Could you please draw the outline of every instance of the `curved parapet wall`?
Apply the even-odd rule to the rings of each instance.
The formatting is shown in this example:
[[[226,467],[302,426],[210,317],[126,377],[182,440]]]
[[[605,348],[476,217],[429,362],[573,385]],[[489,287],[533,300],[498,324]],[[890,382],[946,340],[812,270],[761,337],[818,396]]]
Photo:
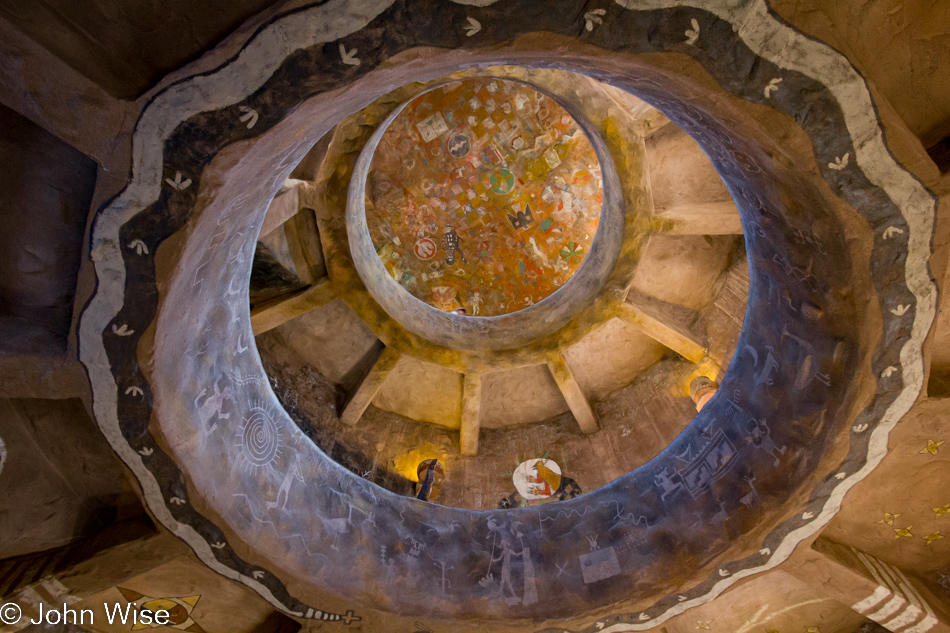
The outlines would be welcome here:
[[[936,290],[927,269],[935,210],[935,199],[890,155],[865,82],[841,55],[776,20],[761,1],[628,1],[611,5],[594,20],[571,2],[404,2],[352,0],[300,7],[264,25],[238,55],[213,72],[180,80],[152,98],[135,127],[131,181],[95,218],[91,251],[99,286],[80,317],[79,352],[91,379],[97,424],[140,482],[150,511],[216,571],[249,585],[278,608],[302,618],[350,622],[363,607],[468,619],[567,617],[598,608],[603,631],[644,630],[711,599],[742,578],[774,567],[831,520],[846,492],[874,468],[886,452],[888,434],[921,392],[923,373],[921,348],[934,316]],[[702,145],[732,192],[742,215],[752,278],[749,307],[738,352],[716,395],[675,442],[650,462],[592,494],[538,508],[477,513],[394,496],[345,470],[312,445],[277,404],[253,344],[246,296],[254,245],[267,202],[311,144],[344,116],[405,81],[433,78],[460,66],[491,63],[556,66],[597,76],[654,104]],[[875,292],[880,305],[869,308],[862,293]]]

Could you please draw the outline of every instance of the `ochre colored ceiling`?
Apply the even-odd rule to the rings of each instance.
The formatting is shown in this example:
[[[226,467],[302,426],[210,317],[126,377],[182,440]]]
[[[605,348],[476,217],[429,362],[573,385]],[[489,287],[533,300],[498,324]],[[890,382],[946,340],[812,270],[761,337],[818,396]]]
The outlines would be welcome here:
[[[425,93],[408,104],[386,130],[371,165],[367,197],[367,218],[373,242],[389,272],[414,296],[443,311],[464,307],[469,316],[496,316],[526,308],[560,289],[582,264],[597,231],[602,200],[602,184],[598,159],[587,137],[563,108],[533,88],[516,82],[486,78],[454,82]]]

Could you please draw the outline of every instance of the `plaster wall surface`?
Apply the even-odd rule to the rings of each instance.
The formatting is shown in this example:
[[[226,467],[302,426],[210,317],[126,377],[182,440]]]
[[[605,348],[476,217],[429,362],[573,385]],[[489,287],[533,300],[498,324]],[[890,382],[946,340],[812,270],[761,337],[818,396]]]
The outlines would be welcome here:
[[[462,375],[445,367],[408,356],[402,356],[372,403],[381,409],[389,411],[405,417],[455,429],[459,428],[461,411]]]
[[[0,477],[0,534],[0,559],[57,547],[99,532],[122,512],[140,512],[141,508],[118,461],[77,399],[52,401],[0,399],[0,431],[6,450]]]
[[[227,36],[246,19],[274,4],[269,0],[239,0],[235,2],[200,3],[182,2],[147,2],[128,5],[101,0],[65,5],[47,1],[24,3],[11,0],[0,5],[0,14],[69,64],[117,97],[134,98],[152,86],[167,73],[199,57]]]
[[[796,26],[833,45],[846,55],[897,110],[909,129],[919,137],[924,147],[928,147],[950,134],[950,84],[940,77],[950,64],[950,4],[925,0],[913,0],[899,3],[883,2],[862,3],[791,0],[773,0],[770,4],[774,11]]]
[[[615,391],[626,386],[660,360],[668,350],[634,326],[619,318],[609,320],[601,327],[565,351],[565,357],[589,398],[599,401],[605,399]]]
[[[486,429],[498,428],[512,424],[525,424],[542,421],[567,411],[567,405],[546,365],[534,365],[484,374],[482,380],[482,424]]]
[[[732,202],[732,198],[715,169],[699,145],[676,125],[666,125],[646,138],[645,143],[648,158],[653,201],[657,210],[663,210],[686,204],[722,202]]]
[[[666,302],[694,310],[698,310],[710,304],[719,290],[719,282],[722,271],[728,268],[734,253],[736,238],[732,236],[655,235],[651,237],[646,247],[646,252],[637,270],[631,285],[633,289]]]
[[[91,159],[9,108],[0,105],[0,226],[0,308],[0,348],[10,351],[29,352],[51,355],[64,352],[71,321],[76,281],[80,263],[81,241],[96,179],[96,166]]]
[[[363,357],[371,351],[378,340],[373,333],[343,301],[337,300],[284,324],[269,333],[269,337],[289,351],[296,354],[302,362],[310,365],[331,382],[342,384]]]

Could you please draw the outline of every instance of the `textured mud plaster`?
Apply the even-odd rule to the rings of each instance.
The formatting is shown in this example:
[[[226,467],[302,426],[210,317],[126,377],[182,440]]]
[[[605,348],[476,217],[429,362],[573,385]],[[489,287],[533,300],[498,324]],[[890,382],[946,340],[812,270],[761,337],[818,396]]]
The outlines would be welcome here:
[[[420,420],[454,429],[459,429],[461,411],[462,375],[451,370],[435,364],[403,356],[388,377],[373,402],[378,408],[396,413],[411,419]]]
[[[655,364],[667,350],[637,328],[622,320],[616,318],[610,320],[601,328],[566,351],[565,357],[575,374],[584,378],[579,378],[583,390],[591,399],[602,400],[618,389],[630,384],[633,379]]]
[[[921,346],[933,319],[935,290],[927,270],[935,199],[889,156],[865,83],[842,56],[771,17],[764,3],[625,2],[608,6],[601,27],[588,31],[574,3],[540,4],[524,0],[472,6],[450,3],[325,3],[283,17],[261,30],[235,59],[209,75],[187,79],[156,96],[138,123],[131,182],[96,218],[92,252],[100,285],[81,318],[80,352],[94,388],[96,422],[138,479],[151,510],[214,570],[245,583],[279,608],[303,618],[350,621],[363,605],[450,618],[542,619],[610,609],[603,631],[645,630],[709,600],[746,576],[773,568],[835,516],[844,494],[874,468],[886,452],[888,434],[922,390]],[[746,329],[720,390],[684,432],[650,463],[587,495],[551,506],[482,513],[435,506],[396,496],[339,467],[312,445],[279,407],[251,342],[246,296],[226,292],[247,286],[253,245],[267,204],[295,163],[343,115],[408,79],[433,78],[463,63],[550,63],[586,71],[643,97],[694,138],[712,160],[742,212],[752,277]],[[400,64],[405,50],[421,45],[463,49]],[[139,363],[138,346],[150,324],[155,332],[148,375]],[[435,564],[444,562],[451,585],[401,582],[405,577],[430,578]],[[882,310],[873,313],[855,289],[873,287]],[[746,480],[756,476],[757,503],[744,504]],[[252,130],[241,121],[241,106],[261,115]],[[115,337],[110,325],[128,325],[134,336]],[[470,37],[463,28],[471,16],[482,28]],[[870,247],[870,259],[852,256],[852,248]],[[820,312],[798,310],[805,301],[821,306]],[[752,124],[752,110],[770,125]],[[516,39],[533,31],[544,37]]]

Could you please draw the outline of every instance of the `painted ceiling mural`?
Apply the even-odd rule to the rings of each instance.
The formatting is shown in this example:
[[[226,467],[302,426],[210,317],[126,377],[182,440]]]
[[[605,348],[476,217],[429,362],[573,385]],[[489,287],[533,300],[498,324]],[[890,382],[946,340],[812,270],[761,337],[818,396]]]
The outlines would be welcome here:
[[[486,78],[453,82],[417,97],[395,118],[383,136],[371,164],[366,200],[367,220],[374,246],[390,274],[417,298],[441,310],[466,309],[468,316],[498,316],[528,307],[557,291],[582,264],[598,228],[602,199],[602,181],[596,152],[577,124],[556,102],[525,84]]]

